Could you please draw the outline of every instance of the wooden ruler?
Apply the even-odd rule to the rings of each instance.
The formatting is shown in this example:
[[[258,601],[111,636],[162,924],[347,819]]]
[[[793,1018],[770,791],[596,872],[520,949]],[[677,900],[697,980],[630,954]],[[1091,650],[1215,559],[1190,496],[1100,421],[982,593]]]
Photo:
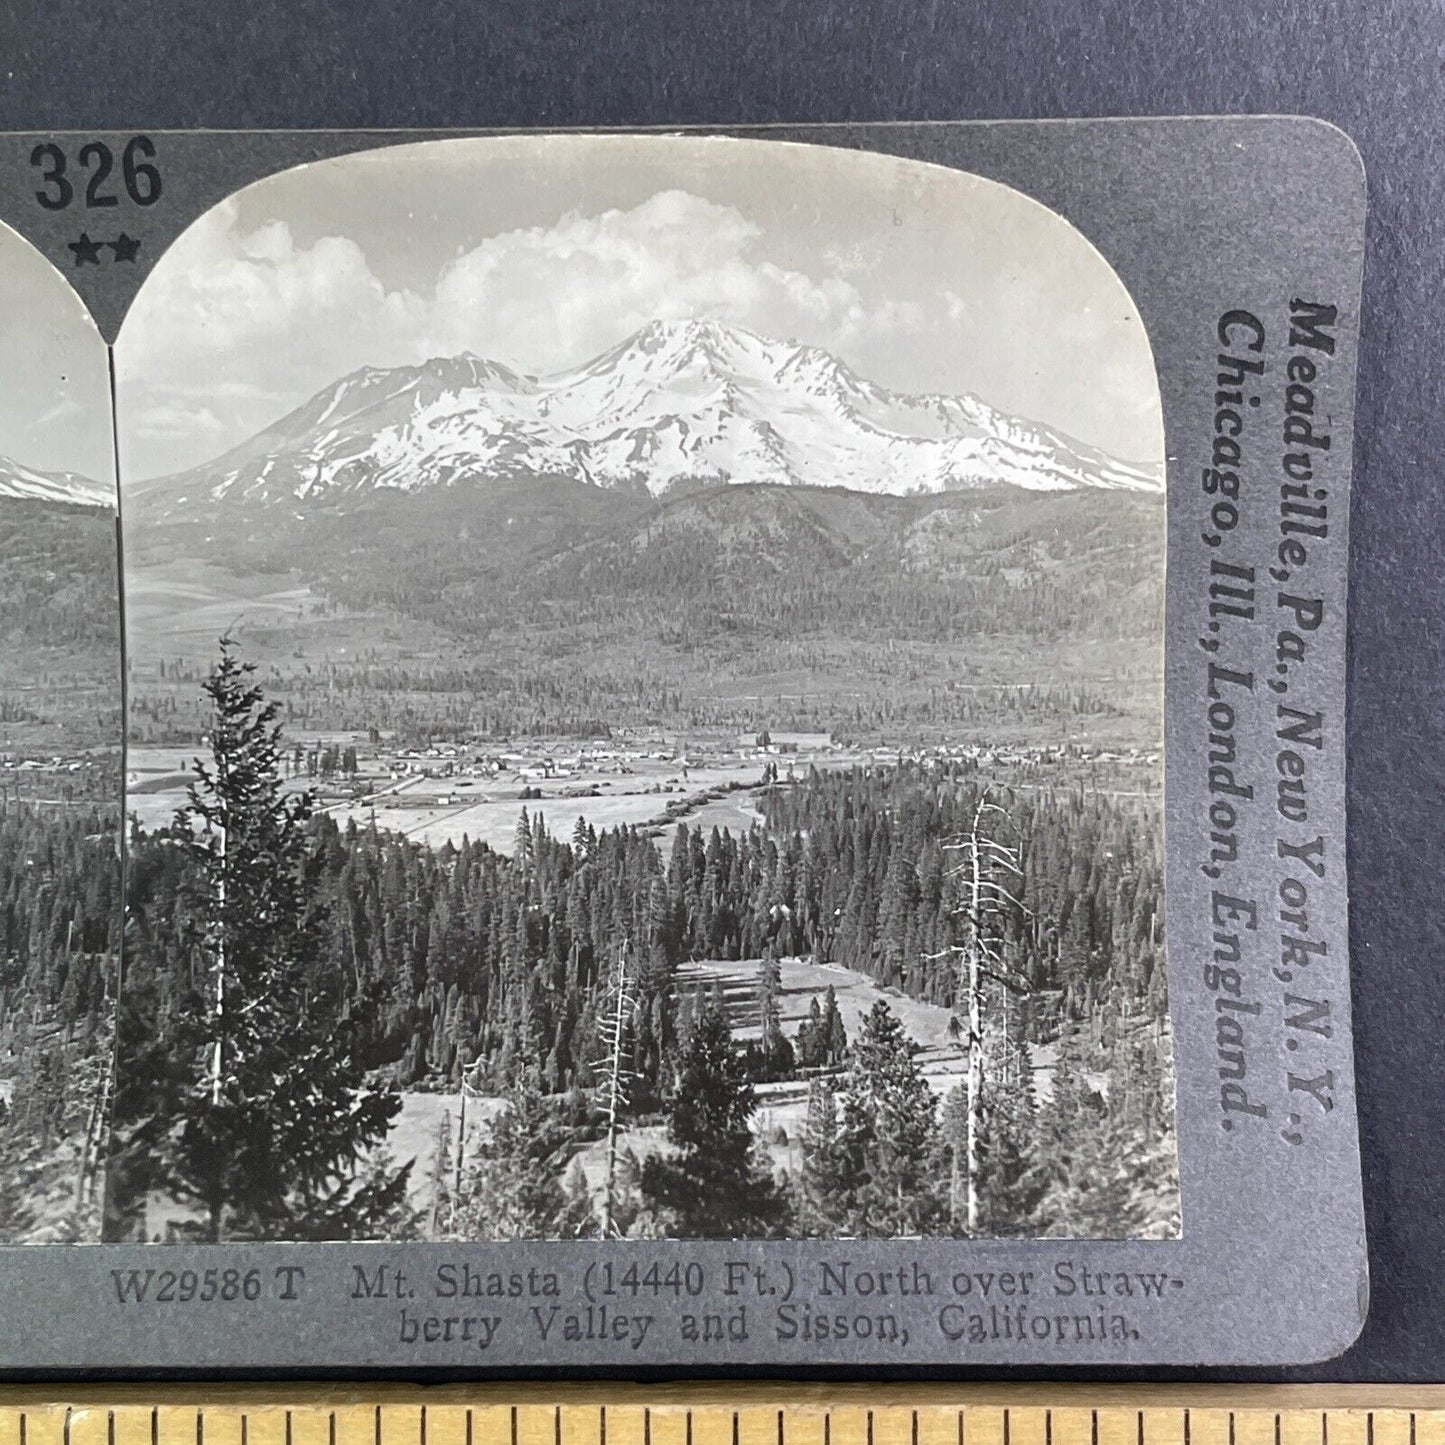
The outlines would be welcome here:
[[[672,1385],[572,1384],[420,1387],[314,1386],[234,1386],[0,1387],[0,1445],[1445,1445],[1445,1387],[1028,1385]]]

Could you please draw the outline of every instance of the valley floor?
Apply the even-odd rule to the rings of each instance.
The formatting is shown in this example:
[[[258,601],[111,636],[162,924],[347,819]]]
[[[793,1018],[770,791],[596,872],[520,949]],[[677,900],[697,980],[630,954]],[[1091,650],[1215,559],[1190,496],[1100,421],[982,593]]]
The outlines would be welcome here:
[[[555,836],[567,838],[579,817],[599,832],[621,825],[640,827],[662,837],[680,823],[739,834],[763,819],[757,805],[765,770],[775,769],[778,788],[815,770],[826,772],[896,764],[903,755],[921,758],[978,757],[1018,789],[1085,784],[1091,793],[1118,798],[1157,797],[1160,758],[1138,750],[1098,750],[1063,761],[1054,748],[844,745],[811,734],[763,747],[747,737],[657,731],[597,745],[543,738],[424,751],[369,745],[346,733],[297,734],[305,754],[356,747],[358,771],[322,779],[302,770],[288,784],[296,790],[317,787],[320,806],[341,824],[372,825],[427,846],[459,845],[464,838],[510,855],[520,815],[543,816]],[[195,748],[133,744],[128,751],[127,814],[148,831],[166,826],[184,800]]]

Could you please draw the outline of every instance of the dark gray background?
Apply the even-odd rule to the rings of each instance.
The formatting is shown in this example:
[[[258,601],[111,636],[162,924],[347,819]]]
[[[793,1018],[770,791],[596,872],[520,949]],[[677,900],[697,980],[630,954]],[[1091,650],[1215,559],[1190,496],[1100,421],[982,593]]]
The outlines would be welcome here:
[[[1277,4],[1029,0],[711,0],[491,0],[330,4],[111,5],[0,2],[0,128],[334,126],[628,125],[1241,112],[1310,112],[1343,126],[1364,152],[1371,193],[1352,528],[1351,886],[1360,1112],[1371,1248],[1372,1310],[1364,1337],[1345,1358],[1293,1377],[1431,1380],[1445,1378],[1445,1187],[1445,1070],[1440,1069],[1444,987],[1435,974],[1445,914],[1438,857],[1445,761],[1436,735],[1445,716],[1438,535],[1431,504],[1445,440],[1445,315],[1445,81],[1445,6],[1420,0]]]

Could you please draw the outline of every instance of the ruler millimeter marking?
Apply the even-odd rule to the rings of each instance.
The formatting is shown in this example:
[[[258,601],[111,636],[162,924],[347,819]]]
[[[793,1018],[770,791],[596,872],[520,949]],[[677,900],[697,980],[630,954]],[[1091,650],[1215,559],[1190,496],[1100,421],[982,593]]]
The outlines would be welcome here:
[[[1445,1445],[1445,1387],[1244,1387],[1016,1386],[624,1386],[602,1384],[554,1386],[317,1388],[186,1386],[0,1390],[0,1445]]]

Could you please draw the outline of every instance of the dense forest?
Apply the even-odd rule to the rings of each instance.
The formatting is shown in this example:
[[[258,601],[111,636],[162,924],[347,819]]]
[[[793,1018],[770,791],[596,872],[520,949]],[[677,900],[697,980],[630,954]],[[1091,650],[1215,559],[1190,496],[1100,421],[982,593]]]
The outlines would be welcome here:
[[[107,1096],[110,1080],[120,904],[120,871],[115,813],[8,805],[0,809],[0,1242],[98,1239]]]
[[[1175,1226],[1171,1077],[1163,960],[1161,820],[1155,805],[1062,788],[1007,794],[964,765],[816,772],[762,796],[763,823],[742,835],[682,827],[666,851],[633,828],[553,834],[542,817],[522,817],[511,858],[474,843],[431,851],[375,829],[341,828],[280,787],[280,714],[230,647],[207,683],[213,752],[174,828],[133,836],[110,1217],[112,1238],[154,1229],[144,1202],[158,1192],[190,1203],[167,1226],[212,1237],[331,1237],[449,1227],[478,1235],[585,1233],[962,1233],[961,1190],[977,1228],[993,1234],[1169,1232]],[[984,1080],[965,1099],[936,1097],[899,1022],[881,1000],[851,1040],[828,1005],[786,1038],[769,1003],[780,957],[835,961],[900,994],[982,1019],[974,1043]],[[465,1198],[452,1198],[446,1133],[430,1159],[390,1162],[382,1149],[403,1088],[467,1088],[503,1102],[463,1182]],[[602,1134],[622,1076],[626,1120],[666,1120],[670,1148],[654,1158],[622,1158],[599,1206],[575,1162],[580,1146]],[[756,1086],[791,1078],[810,1092],[803,1169],[778,1178],[751,1127]],[[683,965],[694,959],[756,960],[759,1035],[740,1044],[721,999],[685,983]],[[291,1149],[299,1176],[266,1180],[217,1157],[282,1157]],[[433,1180],[431,1225],[407,1214],[409,1169]],[[971,910],[967,899],[983,868],[996,906]],[[1034,1084],[1039,1052],[1053,1059],[1046,1099]],[[315,1104],[304,1126],[294,1122],[296,1090]],[[904,1194],[912,1201],[906,1219],[878,1201]],[[960,1129],[979,1177],[968,1180]],[[274,1015],[283,1048],[258,1017]]]

